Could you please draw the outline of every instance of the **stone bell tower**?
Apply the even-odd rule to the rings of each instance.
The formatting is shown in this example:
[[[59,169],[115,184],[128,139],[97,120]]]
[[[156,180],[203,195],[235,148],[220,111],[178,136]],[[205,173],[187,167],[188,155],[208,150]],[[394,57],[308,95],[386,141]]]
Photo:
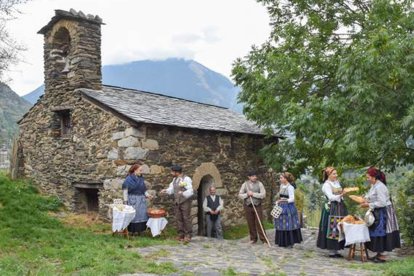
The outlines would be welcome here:
[[[55,15],[48,24],[41,29],[38,33],[44,35],[44,65],[45,87],[45,97],[60,97],[65,98],[63,93],[71,93],[77,88],[86,88],[98,90],[102,89],[101,60],[101,31],[102,19],[98,16],[86,15],[81,11],[77,12],[72,9],[69,11],[59,10],[55,10]]]

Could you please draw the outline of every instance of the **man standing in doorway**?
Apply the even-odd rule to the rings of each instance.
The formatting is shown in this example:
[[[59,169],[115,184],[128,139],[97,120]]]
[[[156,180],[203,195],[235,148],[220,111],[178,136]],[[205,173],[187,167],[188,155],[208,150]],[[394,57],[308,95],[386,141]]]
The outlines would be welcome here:
[[[266,194],[264,186],[261,182],[257,180],[257,175],[255,171],[251,170],[248,173],[248,180],[243,183],[239,192],[239,197],[244,200],[244,210],[248,225],[250,237],[250,243],[255,244],[258,239],[258,233],[260,239],[263,243],[267,244],[265,234],[259,224],[263,221],[262,206],[262,201],[265,197]],[[258,214],[260,221],[260,223],[258,219],[253,207],[253,203]]]
[[[178,239],[179,241],[190,242],[192,233],[192,225],[190,216],[192,203],[191,198],[193,194],[192,181],[190,177],[184,175],[182,171],[182,167],[178,165],[171,166],[171,173],[174,178],[172,182],[170,183],[169,188],[161,190],[161,193],[172,195],[174,195],[175,209],[175,213],[176,217],[178,234],[179,234]]]
[[[206,196],[203,202],[203,209],[206,213],[207,231],[207,237],[212,237],[212,230],[214,229],[218,239],[223,239],[223,236],[220,213],[223,208],[223,202],[222,198],[218,195],[216,195],[216,188],[210,185],[209,190],[210,195]]]

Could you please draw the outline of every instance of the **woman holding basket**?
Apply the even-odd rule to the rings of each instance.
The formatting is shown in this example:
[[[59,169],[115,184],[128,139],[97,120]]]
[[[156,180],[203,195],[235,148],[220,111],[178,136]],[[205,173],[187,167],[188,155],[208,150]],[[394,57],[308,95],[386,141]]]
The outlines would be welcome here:
[[[339,230],[337,229],[337,225],[343,217],[347,216],[347,210],[342,198],[345,194],[338,180],[338,175],[336,169],[333,167],[326,167],[323,172],[323,179],[324,183],[322,187],[322,190],[327,199],[327,201],[322,208],[322,211],[317,242],[317,247],[323,249],[329,249],[329,257],[334,258],[339,258],[343,256],[337,252],[344,248],[345,240],[339,241]]]
[[[278,194],[279,199],[275,202],[282,208],[282,211],[278,217],[274,219],[275,231],[275,244],[281,247],[286,247],[291,248],[294,243],[299,243],[303,240],[301,235],[300,224],[297,210],[294,203],[295,199],[294,192],[295,187],[293,185],[295,179],[293,175],[288,172],[284,172],[279,176],[280,182],[280,190]]]

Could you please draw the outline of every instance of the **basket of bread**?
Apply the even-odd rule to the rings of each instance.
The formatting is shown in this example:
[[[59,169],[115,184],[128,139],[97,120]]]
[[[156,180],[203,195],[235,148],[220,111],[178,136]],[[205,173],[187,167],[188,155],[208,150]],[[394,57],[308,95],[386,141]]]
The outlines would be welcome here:
[[[365,224],[365,223],[362,219],[357,216],[352,215],[348,215],[344,217],[341,221],[342,222],[352,224]]]
[[[147,213],[150,218],[158,218],[165,217],[166,213],[166,211],[165,210],[160,208],[161,209],[153,208],[148,208]]]
[[[346,187],[342,190],[344,190],[344,192],[349,193],[353,192],[357,192],[359,191],[359,187]]]

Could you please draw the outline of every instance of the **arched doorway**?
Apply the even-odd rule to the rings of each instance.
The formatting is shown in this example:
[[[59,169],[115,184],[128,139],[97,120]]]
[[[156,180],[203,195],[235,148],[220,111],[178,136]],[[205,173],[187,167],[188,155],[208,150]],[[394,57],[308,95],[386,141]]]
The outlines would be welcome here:
[[[192,222],[194,229],[194,233],[196,233],[203,236],[206,235],[206,228],[205,215],[203,210],[202,205],[204,199],[208,193],[208,189],[212,184],[217,188],[223,188],[223,184],[222,182],[220,173],[216,166],[211,162],[206,162],[208,163],[203,163],[195,169],[192,179],[193,181],[193,188],[196,193],[197,191],[197,195],[198,196],[194,197],[192,208]]]
[[[201,236],[206,236],[206,215],[203,209],[203,202],[205,198],[209,193],[209,187],[214,184],[214,178],[210,175],[204,175],[200,181],[200,182],[199,186],[197,190],[197,205],[198,209],[197,214],[198,229],[197,234]]]

